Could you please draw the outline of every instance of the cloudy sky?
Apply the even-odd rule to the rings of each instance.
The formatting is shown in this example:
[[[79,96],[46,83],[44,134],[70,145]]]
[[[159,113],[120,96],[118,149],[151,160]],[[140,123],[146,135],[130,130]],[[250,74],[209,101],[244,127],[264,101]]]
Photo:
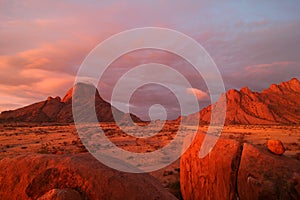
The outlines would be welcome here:
[[[87,54],[98,44],[112,35],[129,29],[149,26],[169,28],[179,31],[195,39],[206,49],[217,65],[223,77],[226,89],[233,88],[239,89],[244,86],[249,86],[251,90],[259,91],[273,83],[277,83],[288,80],[294,77],[300,78],[300,1],[203,1],[171,1],[166,0],[156,1],[86,1],[74,0],[54,1],[46,0],[42,1],[34,0],[21,1],[7,0],[0,0],[0,104],[0,111],[15,108],[46,99],[47,96],[62,96],[72,86],[76,73]],[[107,91],[103,98],[109,99],[111,85],[116,82],[116,76],[133,63],[138,64],[149,62],[162,62],[182,69],[187,64],[179,58],[164,52],[154,51],[143,51],[126,55],[115,62],[111,68],[111,73],[107,73],[102,82],[103,91]],[[187,94],[196,94],[199,100],[207,98],[206,90],[201,81],[191,75],[192,70],[184,74],[191,77],[193,88],[187,89]],[[153,96],[158,95],[163,89],[147,86]],[[135,94],[140,99],[141,95]]]

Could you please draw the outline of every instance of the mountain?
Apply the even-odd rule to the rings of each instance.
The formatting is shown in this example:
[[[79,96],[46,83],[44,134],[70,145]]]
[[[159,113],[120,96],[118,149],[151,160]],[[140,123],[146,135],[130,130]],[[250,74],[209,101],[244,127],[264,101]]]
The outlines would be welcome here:
[[[47,100],[43,101],[21,108],[15,110],[5,111],[0,114],[0,122],[47,122],[68,123],[73,122],[72,105],[72,101],[76,102],[75,105],[80,105],[80,108],[85,108],[79,110],[79,116],[85,116],[84,120],[88,122],[93,120],[86,111],[94,107],[90,102],[94,97],[95,104],[95,108],[97,116],[99,122],[114,122],[113,112],[118,119],[122,119],[124,120],[130,117],[135,121],[142,121],[134,115],[130,114],[126,114],[116,108],[112,106],[107,102],[101,98],[97,89],[92,85],[87,84],[83,83],[78,83],[70,89],[62,99],[58,97],[53,98],[48,96]],[[81,94],[74,97],[74,94]]]
[[[218,102],[203,109],[198,113],[183,117],[187,122],[191,122],[197,118],[195,116],[200,114],[200,124],[207,124],[210,122],[212,109],[216,107],[222,99],[226,98],[227,109],[226,114],[225,124],[300,124],[300,83],[298,79],[294,78],[289,81],[280,83],[279,85],[273,84],[268,89],[264,90],[260,93],[251,91],[249,88],[245,87],[240,90],[231,89],[221,96]],[[78,83],[67,92],[63,99],[59,97],[49,97],[45,100],[19,109],[9,111],[5,111],[0,114],[0,122],[49,122],[66,123],[73,122],[72,105],[72,101],[79,102],[74,105],[81,105],[78,116],[83,116],[85,121],[90,121],[94,120],[90,116],[87,111],[94,108],[90,102],[94,97],[95,103],[95,108],[97,116],[99,122],[114,122],[113,112],[117,120],[126,120],[130,117],[135,121],[142,121],[133,114],[126,114],[117,109],[101,98],[98,91],[94,86],[82,83]],[[74,91],[78,91],[78,95],[74,98]]]
[[[225,124],[300,124],[300,83],[298,79],[294,78],[289,81],[280,83],[279,85],[273,84],[269,88],[264,90],[260,93],[251,91],[249,88],[245,87],[238,91],[233,89],[226,92],[226,103],[227,107]],[[202,123],[206,124],[210,122],[211,114],[212,109],[218,104],[218,102],[205,108],[200,111],[201,124]],[[192,115],[187,117],[192,119]]]

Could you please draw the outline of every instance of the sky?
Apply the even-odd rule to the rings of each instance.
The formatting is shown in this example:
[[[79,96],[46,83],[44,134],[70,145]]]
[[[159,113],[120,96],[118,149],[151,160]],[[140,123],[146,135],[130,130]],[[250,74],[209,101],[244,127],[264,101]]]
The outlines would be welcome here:
[[[300,1],[281,1],[277,0],[261,2],[257,0],[249,1],[173,1],[169,0],[137,1],[84,1],[74,0],[54,1],[46,0],[42,1],[34,0],[21,1],[7,0],[0,0],[0,111],[17,108],[39,101],[44,100],[49,96],[63,96],[68,89],[73,85],[77,71],[84,59],[95,46],[111,36],[125,30],[144,27],[159,27],[177,30],[189,36],[194,39],[205,48],[215,62],[221,73],[226,89],[234,88],[239,89],[246,86],[255,91],[260,91],[271,84],[289,80],[294,77],[300,79]],[[103,78],[100,85],[100,95],[109,100],[113,86],[120,74],[134,65],[150,62],[162,62],[178,69],[182,69],[189,64],[174,55],[164,52],[150,50],[130,53],[116,60]],[[209,99],[207,89],[201,78],[193,75],[193,70],[187,70],[185,75],[190,76],[193,88],[187,88],[187,95],[194,94],[205,107]],[[161,93],[167,93],[164,88],[149,85],[144,87],[144,92],[136,93],[133,98],[137,105],[143,104],[146,93],[161,98]],[[162,102],[173,104],[168,95]]]

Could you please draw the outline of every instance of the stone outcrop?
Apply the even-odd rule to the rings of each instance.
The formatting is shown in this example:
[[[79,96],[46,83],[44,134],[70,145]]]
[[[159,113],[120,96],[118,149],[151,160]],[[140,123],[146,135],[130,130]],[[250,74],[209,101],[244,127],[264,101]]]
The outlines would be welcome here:
[[[145,174],[130,174],[114,170],[102,164],[94,158],[88,153],[83,154],[71,155],[25,155],[13,158],[5,158],[0,161],[0,195],[2,200],[20,199],[24,200],[31,199],[91,199],[95,200],[100,199],[177,199],[166,191],[159,182],[149,175]]]
[[[185,152],[180,161],[180,175],[181,189],[184,199],[189,200],[195,199],[199,200],[204,199],[236,199],[236,178],[241,147],[239,143],[235,141],[219,139],[212,152],[201,160],[199,157],[199,151],[201,147],[204,136],[204,134],[197,134],[190,148]]]
[[[272,84],[269,89],[264,90],[260,93],[251,91],[249,88],[245,87],[238,91],[234,89],[230,90],[226,93],[227,107],[225,124],[300,124],[300,82],[295,78],[289,81],[281,83],[278,85]],[[200,114],[201,118],[201,123],[205,124],[210,122],[212,110],[216,104],[213,104],[201,110]]]
[[[245,87],[239,91],[234,89],[230,90],[220,98],[220,102],[226,98],[226,107],[227,107],[225,124],[300,124],[300,82],[295,78],[289,81],[281,83],[278,85],[272,84],[269,89],[264,90],[260,93],[251,91],[249,88]],[[58,97],[54,98],[48,97],[48,99],[22,108],[10,111],[5,111],[0,114],[0,122],[51,122],[66,123],[73,122],[72,105],[74,91],[80,91],[82,98],[91,91],[95,91],[95,96],[93,96],[95,103],[95,108],[97,115],[98,121],[103,122],[113,122],[114,118],[112,113],[114,113],[118,120],[128,121],[130,116],[134,122],[142,121],[138,117],[132,114],[125,114],[102,99],[95,87],[87,84],[79,83],[70,89],[62,99]],[[200,123],[205,124],[210,123],[212,110],[218,105],[218,102],[205,108],[200,111]],[[198,118],[199,113],[195,113],[184,117],[185,123],[192,122]],[[82,101],[81,104],[86,104],[88,109],[92,105],[90,103],[91,99],[79,98],[74,101]],[[82,116],[85,109],[82,109]],[[216,117],[219,117],[217,112]]]
[[[283,199],[287,200],[292,199],[300,199],[300,163],[298,160],[289,158],[284,156],[277,156],[272,154],[265,150],[261,150],[253,146],[248,144],[244,144],[238,174],[238,192],[240,199],[250,200],[257,199],[264,199],[269,200]]]
[[[53,98],[48,96],[47,100],[40,102],[21,108],[14,110],[9,111],[5,111],[0,114],[0,122],[45,122],[68,123],[73,122],[72,105],[73,100],[79,105],[83,105],[85,109],[81,109],[79,115],[85,115],[86,119],[86,121],[91,121],[89,113],[86,116],[84,112],[88,108],[95,107],[97,118],[99,122],[115,122],[114,118],[113,113],[118,117],[118,120],[127,119],[131,117],[133,121],[140,121],[140,119],[134,115],[130,114],[126,114],[117,109],[100,97],[98,90],[94,86],[82,83],[78,83],[70,89],[62,99],[59,97]],[[78,94],[76,99],[73,99],[74,91]],[[95,106],[90,103],[94,100]],[[93,93],[91,96],[91,91]]]
[[[182,197],[187,200],[198,199],[205,199],[216,200],[221,199],[225,200],[238,199],[270,199],[274,200],[279,199],[300,199],[300,163],[298,160],[282,156],[275,155],[271,153],[266,149],[260,149],[249,144],[240,144],[236,141],[232,140],[219,139],[212,151],[206,157],[202,158],[198,156],[204,136],[203,134],[197,134],[190,148],[185,152],[181,158],[180,163],[181,177],[180,175]]]
[[[285,152],[285,148],[280,140],[268,140],[267,142],[267,146],[268,150],[277,155],[281,155]]]

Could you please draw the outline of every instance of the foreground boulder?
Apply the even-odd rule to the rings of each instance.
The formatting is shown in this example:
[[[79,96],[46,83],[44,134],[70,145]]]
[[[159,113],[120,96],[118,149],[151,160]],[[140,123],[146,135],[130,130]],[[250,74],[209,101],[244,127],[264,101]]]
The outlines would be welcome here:
[[[2,200],[19,199],[25,200],[28,199],[90,199],[94,200],[101,199],[176,199],[163,188],[158,181],[149,175],[145,174],[132,174],[120,172],[109,168],[98,161],[88,153],[73,155],[35,155],[21,156],[13,158],[5,158],[0,161],[0,196]]]
[[[190,148],[185,152],[181,158],[180,165],[181,172],[180,177],[182,195],[185,200],[204,199],[216,200],[220,199],[225,200],[240,199],[245,200],[266,199],[270,199],[274,200],[278,199],[300,199],[300,161],[283,156],[278,156],[271,153],[266,149],[259,149],[249,144],[240,144],[233,140],[219,139],[212,151],[206,157],[202,158],[198,156],[204,136],[203,134],[197,134]]]
[[[291,199],[300,199],[300,163],[298,160],[289,158],[284,156],[277,156],[263,150],[260,150],[249,144],[244,144],[243,150],[241,158],[240,166],[238,174],[238,191],[240,199],[250,200],[257,199],[271,199],[269,200],[284,199],[286,200]]]
[[[213,150],[207,156],[202,159],[199,158],[199,153],[205,134],[197,134],[190,148],[185,152],[180,161],[180,177],[182,197],[186,200],[191,200],[195,199],[199,200],[204,199],[236,199],[236,180],[239,157],[241,153],[241,146],[237,141],[229,140],[219,139]]]

